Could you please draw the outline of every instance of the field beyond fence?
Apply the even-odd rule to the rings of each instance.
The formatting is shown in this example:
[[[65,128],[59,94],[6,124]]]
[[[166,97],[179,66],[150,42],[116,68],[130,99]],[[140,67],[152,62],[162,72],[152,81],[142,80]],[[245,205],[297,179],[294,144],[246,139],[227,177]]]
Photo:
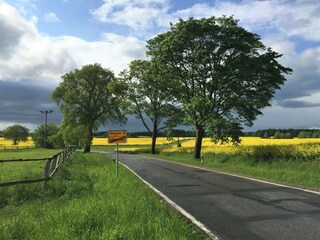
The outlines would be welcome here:
[[[11,140],[6,140],[2,137],[0,137],[0,150],[13,150],[30,149],[35,149],[35,146],[33,142],[31,137],[28,137],[28,140],[25,142],[20,141],[17,145],[13,145],[13,141]]]
[[[0,187],[22,184],[26,184],[39,182],[43,182],[43,187],[45,187],[47,183],[54,175],[57,171],[60,166],[71,154],[75,149],[73,146],[65,149],[57,153],[50,157],[40,158],[32,158],[0,159],[0,168],[2,173],[0,176]]]

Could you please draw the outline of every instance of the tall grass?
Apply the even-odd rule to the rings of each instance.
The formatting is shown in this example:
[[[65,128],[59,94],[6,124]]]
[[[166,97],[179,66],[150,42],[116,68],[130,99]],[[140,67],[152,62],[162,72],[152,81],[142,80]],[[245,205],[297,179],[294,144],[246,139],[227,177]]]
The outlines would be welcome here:
[[[204,239],[202,235],[194,228],[189,225],[175,212],[168,208],[164,202],[145,185],[130,172],[120,165],[119,177],[115,177],[115,164],[105,156],[96,154],[87,154],[73,153],[69,159],[65,161],[55,177],[50,181],[46,190],[42,189],[40,184],[33,184],[0,188],[0,239],[79,239],[192,239]]]

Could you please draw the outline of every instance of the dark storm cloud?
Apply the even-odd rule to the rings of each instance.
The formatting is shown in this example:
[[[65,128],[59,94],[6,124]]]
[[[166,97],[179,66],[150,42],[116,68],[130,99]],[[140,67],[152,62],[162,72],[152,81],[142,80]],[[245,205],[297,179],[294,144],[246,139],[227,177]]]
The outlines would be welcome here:
[[[44,115],[39,112],[42,110],[51,110],[55,111],[48,116],[48,121],[57,124],[59,124],[62,118],[62,116],[55,103],[52,101],[50,96],[53,89],[50,89],[38,86],[28,85],[22,82],[14,82],[0,81],[0,122],[24,123],[37,125],[43,123],[44,119]]]
[[[278,104],[279,105],[286,108],[305,108],[320,107],[320,103],[312,103],[304,101],[294,100],[285,100],[277,102]]]
[[[316,93],[320,92],[320,48],[311,48],[299,54],[292,55],[290,56],[291,62],[291,66],[288,66],[293,69],[292,75],[286,76],[287,80],[281,88],[275,95],[275,100],[280,106],[292,108],[311,107],[317,107],[320,105],[310,102],[302,102],[297,100],[297,98],[310,96]],[[320,41],[319,44],[320,47]]]
[[[277,92],[275,96],[278,100],[292,99],[300,97],[304,97],[309,95],[314,92],[319,92],[320,90],[320,77],[316,70],[313,71],[308,73],[304,71],[304,74],[294,73],[294,75],[293,76],[289,76],[288,79],[283,86],[280,91]]]
[[[55,102],[52,101],[51,94],[54,89],[31,85],[30,85],[26,79],[24,82],[12,82],[0,81],[0,122],[9,122],[13,124],[16,123],[23,125],[24,124],[31,124],[37,126],[44,123],[45,115],[40,113],[41,110],[53,110],[53,113],[48,114],[48,122],[53,122],[57,125],[59,125],[63,117]],[[131,132],[140,131],[147,131],[142,125],[140,120],[137,119],[133,116],[127,116],[128,120],[126,124],[122,125],[111,123],[104,126],[100,127],[100,131],[115,129],[125,129]]]
[[[102,131],[106,130],[107,131],[112,130],[123,129],[128,131],[129,132],[147,132],[147,130],[143,125],[141,122],[141,120],[136,118],[135,116],[129,115],[128,114],[126,124],[122,125],[114,123],[107,124],[101,127],[99,130]],[[149,128],[152,128],[151,122],[150,121],[146,121],[149,126]]]

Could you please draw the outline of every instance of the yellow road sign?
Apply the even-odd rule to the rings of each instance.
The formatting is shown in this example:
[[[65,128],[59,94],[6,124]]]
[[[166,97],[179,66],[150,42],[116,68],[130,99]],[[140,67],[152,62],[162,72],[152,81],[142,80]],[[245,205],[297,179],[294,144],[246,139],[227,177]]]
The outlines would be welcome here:
[[[127,139],[127,131],[125,130],[111,130],[109,131],[108,132],[108,143],[126,143]]]

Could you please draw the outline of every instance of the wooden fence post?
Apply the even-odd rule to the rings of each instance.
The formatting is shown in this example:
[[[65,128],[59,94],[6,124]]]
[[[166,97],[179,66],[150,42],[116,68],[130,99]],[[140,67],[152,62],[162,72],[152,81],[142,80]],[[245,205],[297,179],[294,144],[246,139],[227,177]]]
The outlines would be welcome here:
[[[57,157],[59,157],[57,155],[53,157],[51,167],[51,173],[55,170],[57,161]]]
[[[60,152],[57,156],[57,158],[56,165],[59,166],[61,161],[61,154]]]
[[[47,182],[49,179],[49,173],[51,161],[51,158],[47,160],[44,170],[44,175],[43,188],[46,188],[47,184]]]

